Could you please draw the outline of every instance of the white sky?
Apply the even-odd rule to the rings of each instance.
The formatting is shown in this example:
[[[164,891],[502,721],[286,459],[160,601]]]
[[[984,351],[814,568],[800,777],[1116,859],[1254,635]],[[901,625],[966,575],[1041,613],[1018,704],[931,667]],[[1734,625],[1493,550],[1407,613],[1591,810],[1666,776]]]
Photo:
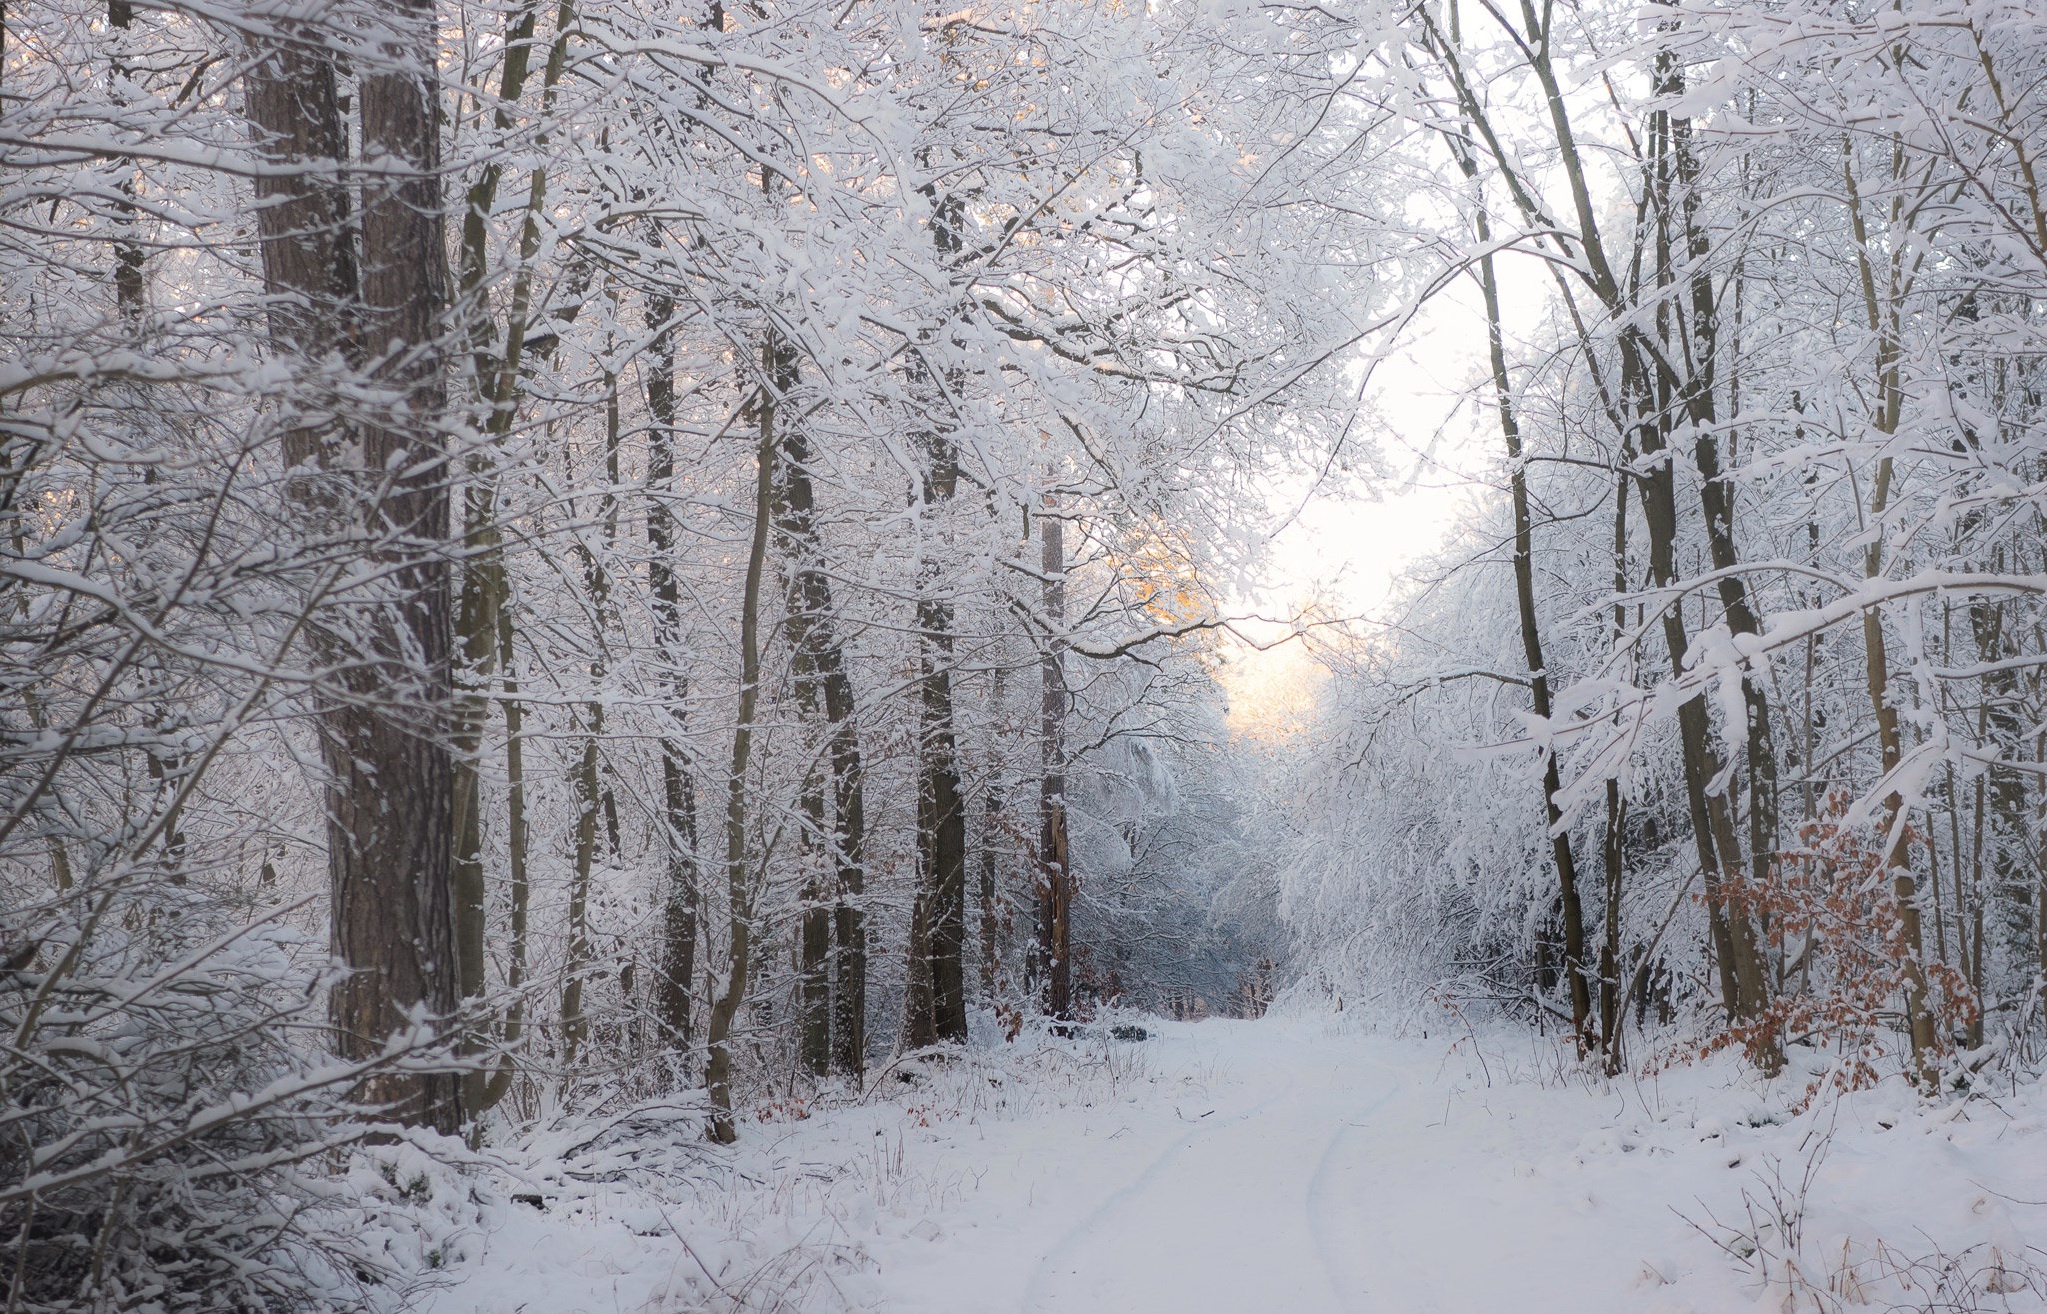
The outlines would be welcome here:
[[[1495,454],[1491,413],[1458,404],[1486,371],[1483,322],[1475,287],[1466,284],[1444,295],[1409,332],[1398,354],[1381,365],[1374,379],[1373,399],[1387,435],[1378,450],[1390,471],[1362,496],[1324,490],[1308,497],[1300,515],[1273,541],[1272,587],[1245,605],[1266,615],[1289,615],[1320,603],[1343,615],[1384,621],[1386,602],[1404,567],[1440,549],[1453,522],[1475,491],[1464,474]],[[1297,641],[1263,651],[1233,643],[1220,677],[1230,695],[1232,728],[1263,737],[1284,736],[1310,708],[1325,672]],[[1511,329],[1539,317],[1548,292],[1523,262],[1501,261],[1503,308]],[[1265,639],[1283,635],[1283,627],[1246,625]],[[1291,490],[1284,505],[1300,505],[1306,484]]]

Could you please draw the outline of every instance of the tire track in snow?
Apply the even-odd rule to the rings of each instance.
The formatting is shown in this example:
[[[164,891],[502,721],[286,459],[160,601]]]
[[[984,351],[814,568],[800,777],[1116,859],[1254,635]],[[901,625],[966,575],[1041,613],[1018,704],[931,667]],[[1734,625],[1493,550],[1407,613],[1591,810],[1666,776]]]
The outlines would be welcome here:
[[[1266,1072],[1279,1089],[1217,1122],[1192,1129],[1157,1154],[1137,1175],[1070,1226],[1033,1268],[1020,1305],[1024,1314],[1125,1314],[1116,1297],[1154,1288],[1179,1289],[1183,1298],[1160,1307],[1234,1310],[1227,1293],[1251,1279],[1274,1308],[1356,1310],[1361,1292],[1346,1283],[1331,1211],[1346,1134],[1382,1111],[1408,1088],[1405,1080],[1386,1064],[1350,1052],[1334,1059],[1325,1053],[1303,1066],[1297,1053],[1276,1052]],[[1361,1084],[1379,1089],[1363,1102],[1354,1093]]]
[[[1392,1081],[1391,1086],[1365,1107],[1340,1120],[1325,1143],[1307,1187],[1304,1203],[1309,1228],[1320,1263],[1339,1308],[1354,1308],[1355,1293],[1345,1288],[1345,1275],[1339,1272],[1336,1250],[1330,1235],[1330,1172],[1346,1137],[1406,1091],[1408,1083],[1390,1068],[1380,1065]]]
[[[1239,1125],[1265,1111],[1289,1093],[1282,1089],[1250,1108],[1217,1122],[1198,1126],[1165,1148],[1137,1177],[1103,1201],[1074,1226],[1047,1252],[1034,1270],[1020,1307],[1023,1314],[1033,1314],[1044,1307],[1050,1283],[1056,1279],[1055,1265],[1067,1259],[1086,1242],[1100,1235],[1100,1223],[1142,1194],[1189,1146]]]

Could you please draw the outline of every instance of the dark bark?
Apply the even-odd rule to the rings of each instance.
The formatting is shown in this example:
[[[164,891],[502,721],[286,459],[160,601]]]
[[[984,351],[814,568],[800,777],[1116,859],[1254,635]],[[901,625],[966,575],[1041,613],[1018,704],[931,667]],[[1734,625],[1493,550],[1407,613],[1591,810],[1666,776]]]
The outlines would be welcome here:
[[[795,355],[771,330],[762,348],[763,382],[756,407],[758,416],[757,479],[752,532],[742,596],[740,689],[727,787],[725,826],[728,930],[726,971],[711,1008],[707,1032],[706,1090],[713,1107],[712,1137],[727,1145],[737,1139],[730,1084],[732,1068],[731,1034],[746,993],[750,970],[753,926],[752,880],[748,865],[747,825],[749,816],[746,775],[750,762],[760,680],[760,596],[773,511],[774,470],[777,454],[777,428],[785,389],[794,383]]]
[[[2016,670],[1993,670],[1982,678],[1982,708],[1985,737],[1998,758],[1986,773],[1987,832],[1985,844],[1998,928],[2017,983],[2039,969],[2034,898],[2037,876],[2027,859],[2031,832],[2025,777],[2010,764],[2020,754],[2024,732],[2023,690]],[[2008,631],[2010,603],[1979,600],[1970,606],[1970,623],[1979,661],[1987,665],[2006,661],[2018,655],[2019,647]],[[1989,567],[1995,573],[2004,571],[2002,546],[1994,552]]]
[[[348,633],[324,623],[314,629],[317,656],[344,671],[319,692],[335,952],[352,972],[329,996],[336,1045],[346,1058],[371,1057],[423,1007],[429,1019],[453,1012],[457,987],[451,835],[453,771],[445,733],[450,691],[450,581],[446,555],[448,516],[439,421],[446,402],[437,339],[445,289],[431,6],[404,2],[385,13],[400,44],[387,52],[397,63],[363,78],[359,95],[364,151],[398,163],[363,186],[360,267],[350,245],[342,174],[346,154],[334,61],[320,51],[318,33],[262,50],[247,85],[248,113],[270,159],[312,168],[259,181],[259,230],[273,339],[306,361],[340,352],[406,403],[340,424],[296,427],[285,438],[285,461],[300,471],[295,493],[307,522],[330,531],[350,527],[365,535],[391,584]],[[459,1121],[459,1082],[451,1075],[382,1074],[364,1083],[363,1097],[389,1105],[392,1116],[452,1132]]]
[[[793,693],[804,722],[824,732],[834,814],[827,825],[825,784],[814,767],[803,788],[801,807],[818,874],[806,887],[799,964],[802,1060],[807,1068],[818,1075],[834,1069],[856,1076],[864,1069],[865,934],[863,909],[864,785],[852,690],[816,528],[808,440],[800,425],[783,425],[775,516],[780,552],[790,564],[787,631],[792,651]]]
[[[928,556],[923,567],[917,617],[920,637],[918,807],[919,887],[913,921],[922,938],[913,935],[910,997],[906,1003],[905,1035],[911,1047],[966,1039],[967,1027],[963,961],[965,937],[966,835],[951,679],[955,648],[953,605],[938,596],[938,564]],[[927,517],[951,502],[959,476],[957,452],[945,432],[926,434],[924,444],[928,464],[921,498]]]
[[[1694,458],[1702,476],[1702,501],[1710,549],[1733,565],[1730,490],[1718,471],[1717,448],[1710,432],[1713,413],[1712,361],[1717,348],[1710,281],[1703,268],[1705,240],[1690,212],[1680,213],[1679,195],[1690,193],[1689,124],[1660,109],[1652,113],[1648,136],[1649,195],[1653,211],[1657,347],[1643,340],[1633,354],[1638,390],[1647,403],[1650,422],[1641,426],[1640,450],[1654,468],[1644,484],[1643,508],[1652,543],[1652,580],[1661,588],[1676,582],[1675,543],[1677,515],[1670,435],[1682,421],[1694,426]],[[1745,872],[1728,794],[1713,791],[1726,765],[1703,698],[1694,698],[1679,711],[1686,783],[1698,844],[1725,1007],[1732,1022],[1758,1020],[1767,1006],[1768,986],[1760,940],[1746,901],[1735,892],[1750,879],[1767,874],[1775,830],[1774,803],[1756,823],[1757,837],[1766,830],[1772,840],[1751,857],[1762,867]],[[1768,716],[1759,681],[1744,680],[1752,772],[1762,770],[1774,783],[1774,755],[1768,744]],[[1664,611],[1663,629],[1674,673],[1681,672],[1690,640],[1675,602]],[[1682,69],[1670,52],[1658,53],[1655,88],[1660,96],[1677,96],[1684,88]],[[1741,615],[1729,614],[1729,624],[1754,624],[1739,580],[1720,591],[1724,609],[1732,598]],[[1675,286],[1680,274],[1687,278],[1689,324]],[[1767,1070],[1777,1063],[1774,1048],[1766,1047],[1757,1057]],[[1682,234],[1686,256],[1683,270],[1676,258],[1674,234]],[[1676,376],[1671,359],[1690,362],[1687,377]]]
[[[1038,954],[1045,1011],[1057,1020],[1072,1017],[1071,906],[1074,889],[1067,821],[1065,721],[1069,699],[1065,678],[1065,559],[1062,520],[1056,515],[1054,498],[1048,494],[1040,517],[1043,622],[1047,628],[1041,660],[1040,738],[1041,756],[1038,909]]]
[[[700,894],[695,776],[684,740],[688,678],[681,642],[681,607],[675,560],[680,545],[669,500],[674,494],[677,405],[675,388],[674,301],[658,295],[648,302],[649,327],[654,330],[646,387],[651,426],[648,455],[646,529],[649,552],[649,573],[666,725],[660,740],[664,842],[667,864],[664,894],[662,958],[656,984],[656,1014],[666,1045],[687,1052],[691,1040]]]
[[[979,884],[979,931],[981,966],[980,983],[983,1000],[993,1000],[997,986],[999,922],[997,908],[1002,840],[1004,834],[1002,785],[1000,778],[1001,765],[998,759],[984,794],[984,816],[980,849]]]
[[[1521,436],[1506,363],[1493,258],[1488,253],[1480,261],[1481,286],[1487,319],[1489,354],[1500,426],[1507,456],[1514,527],[1513,567],[1518,619],[1534,714],[1546,722],[1552,714],[1552,701],[1534,593],[1531,513]],[[1544,750],[1543,775],[1544,812],[1558,884],[1558,908],[1563,939],[1564,970],[1570,999],[1573,1032],[1582,1050],[1598,1049],[1601,1037],[1592,1020],[1592,1001],[1587,969],[1585,924],[1575,856],[1569,833],[1562,826],[1560,774],[1555,752]],[[1477,216],[1477,233],[1482,246],[1490,243],[1489,223],[1482,209]]]

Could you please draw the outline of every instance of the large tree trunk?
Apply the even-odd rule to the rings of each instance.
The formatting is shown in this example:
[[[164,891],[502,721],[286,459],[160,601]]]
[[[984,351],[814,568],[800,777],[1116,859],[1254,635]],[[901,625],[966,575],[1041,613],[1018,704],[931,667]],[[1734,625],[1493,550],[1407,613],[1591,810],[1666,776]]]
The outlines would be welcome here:
[[[458,983],[451,842],[452,772],[445,731],[449,699],[450,613],[446,479],[438,424],[446,403],[437,334],[445,287],[440,191],[438,105],[432,82],[433,14],[430,4],[394,3],[384,9],[397,43],[387,52],[399,65],[362,78],[359,94],[364,151],[396,165],[363,186],[360,274],[346,236],[347,200],[339,175],[346,153],[334,60],[321,52],[318,32],[265,48],[247,83],[248,112],[271,160],[312,168],[262,179],[259,230],[273,336],[289,350],[317,362],[336,350],[373,370],[380,386],[399,392],[405,404],[351,424],[296,428],[286,435],[285,461],[301,471],[299,502],[312,520],[365,532],[388,571],[388,590],[351,634],[324,625],[315,633],[323,661],[348,660],[348,674],[320,695],[334,950],[352,972],[330,995],[330,1015],[338,1048],[346,1058],[370,1058],[423,1007],[429,1018],[452,1014]],[[459,1122],[459,1082],[450,1074],[385,1074],[366,1081],[362,1094],[403,1119],[451,1132]],[[360,304],[360,328],[348,323],[350,302]]]

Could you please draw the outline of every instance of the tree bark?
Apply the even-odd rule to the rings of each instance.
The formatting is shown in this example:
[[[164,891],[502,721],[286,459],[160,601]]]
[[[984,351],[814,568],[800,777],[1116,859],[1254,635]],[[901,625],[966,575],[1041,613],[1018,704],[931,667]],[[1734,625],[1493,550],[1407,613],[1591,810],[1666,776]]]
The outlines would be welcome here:
[[[763,345],[763,382],[758,401],[759,433],[754,521],[742,595],[741,628],[741,678],[728,781],[725,824],[728,915],[728,954],[724,978],[711,1008],[707,1038],[706,1089],[713,1107],[712,1137],[727,1145],[737,1139],[731,1092],[732,1031],[746,992],[750,966],[753,911],[746,833],[748,817],[746,774],[750,761],[760,679],[760,595],[772,515],[777,422],[784,390],[794,382],[795,354],[771,330]]]
[[[657,653],[662,675],[664,729],[661,738],[664,849],[667,859],[664,899],[662,958],[657,984],[656,1014],[665,1044],[686,1054],[692,1038],[693,995],[700,904],[696,790],[689,752],[682,737],[687,717],[688,677],[682,638],[680,595],[674,560],[680,546],[669,500],[674,494],[675,464],[674,445],[678,419],[675,385],[674,299],[659,295],[650,298],[647,315],[654,334],[646,386],[651,425],[648,458],[646,528]]]
[[[1487,323],[1488,347],[1499,421],[1507,456],[1514,529],[1513,567],[1518,618],[1534,713],[1546,723],[1552,714],[1552,701],[1535,600],[1532,553],[1532,524],[1521,436],[1506,361],[1493,257],[1489,250],[1480,259],[1480,278]],[[1557,881],[1564,942],[1565,973],[1570,1000],[1573,1032],[1582,1052],[1599,1049],[1601,1037],[1592,1019],[1592,1001],[1587,969],[1585,925],[1575,857],[1569,833],[1562,826],[1560,773],[1554,751],[1546,747],[1543,753],[1544,812]],[[1478,237],[1482,247],[1490,246],[1490,225],[1481,205],[1476,217]]]
[[[1041,542],[1042,604],[1046,629],[1041,666],[1040,738],[1041,746],[1038,951],[1045,1011],[1061,1023],[1072,1017],[1071,906],[1074,887],[1067,820],[1065,723],[1069,698],[1065,677],[1065,559],[1062,521],[1056,513],[1056,499],[1048,492],[1039,521]]]
[[[918,830],[919,887],[912,950],[919,960],[911,969],[911,996],[906,1003],[905,1035],[911,1047],[967,1039],[967,1023],[963,960],[965,937],[966,835],[951,678],[955,647],[954,608],[939,596],[938,563],[926,553],[917,611],[920,640]],[[952,500],[959,476],[957,451],[943,430],[926,435],[927,471],[920,501],[926,518]]]
[[[458,983],[451,842],[452,766],[445,733],[450,693],[450,593],[446,481],[439,421],[446,403],[438,335],[445,290],[431,4],[397,0],[383,7],[394,36],[391,66],[363,78],[359,90],[363,151],[396,164],[363,185],[360,268],[350,247],[342,170],[347,158],[335,65],[314,31],[261,49],[247,84],[248,113],[271,161],[312,168],[259,180],[259,232],[273,339],[311,362],[338,351],[404,398],[404,405],[348,424],[296,427],[285,435],[285,462],[297,470],[299,506],[317,523],[365,532],[391,583],[358,632],[346,636],[324,623],[314,641],[325,663],[347,658],[347,673],[321,691],[319,713],[326,780],[333,947],[351,973],[330,994],[330,1017],[341,1054],[358,1060],[378,1053],[392,1034],[453,1013]],[[460,1118],[459,1081],[451,1074],[381,1073],[365,1082],[361,1094],[403,1120],[453,1132]]]
[[[787,630],[792,650],[793,693],[805,723],[823,729],[832,786],[833,813],[828,834],[824,785],[814,766],[801,795],[809,841],[817,847],[816,857],[831,873],[831,889],[818,879],[806,889],[801,938],[800,976],[802,1057],[807,1069],[820,1075],[834,1069],[857,1077],[864,1069],[865,964],[864,891],[864,783],[852,691],[816,527],[807,435],[799,424],[782,425],[775,516],[780,551],[791,564]]]

